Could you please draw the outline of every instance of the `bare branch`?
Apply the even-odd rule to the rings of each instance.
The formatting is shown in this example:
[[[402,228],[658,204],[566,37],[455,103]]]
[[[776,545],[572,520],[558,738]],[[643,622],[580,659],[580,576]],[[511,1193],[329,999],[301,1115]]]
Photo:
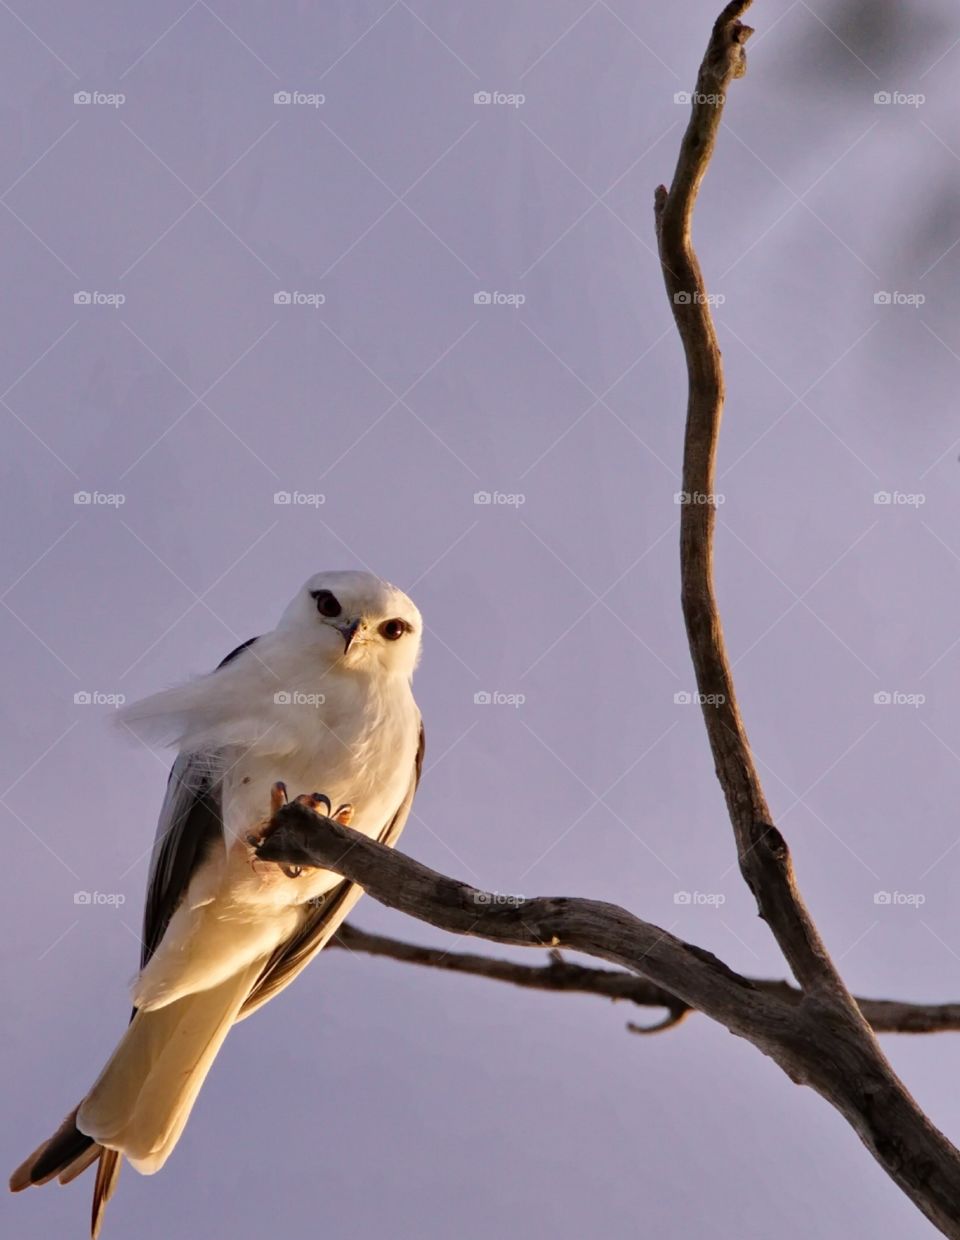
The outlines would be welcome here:
[[[387,936],[373,934],[347,923],[342,925],[326,949],[341,947],[351,951],[439,970],[508,983],[523,988],[559,993],[575,993],[631,1003],[642,1008],[666,1009],[669,1017],[650,1026],[627,1025],[632,1032],[653,1032],[674,1027],[693,1010],[672,993],[632,973],[584,966],[566,961],[557,950],[550,950],[547,965],[527,965],[477,954],[412,944]],[[924,1034],[939,1032],[960,1032],[960,1003],[932,1004],[856,997],[856,1003],[875,1033]],[[803,993],[784,981],[750,978],[751,986],[794,1005],[800,1002]]]
[[[692,244],[691,221],[697,193],[713,151],[730,82],[745,73],[744,45],[752,31],[739,21],[751,0],[733,0],[718,18],[700,70],[689,123],[683,139],[671,189],[657,188],[655,214],[663,275],[685,354],[688,374],[688,398],[684,453],[680,545],[682,606],[709,742],[735,834],[740,869],[804,994],[796,1010],[799,1024],[816,1020],[809,1032],[824,1056],[820,1063],[808,1063],[802,1078],[841,1111],[882,1166],[932,1222],[950,1236],[960,1236],[960,1154],[928,1120],[893,1071],[829,955],[797,887],[787,843],[773,824],[738,706],[713,583],[713,538],[716,520],[715,462],[724,398],[722,361],[702,273]],[[826,1044],[835,1037],[842,1040],[846,1052],[836,1061]]]
[[[612,904],[587,899],[551,897],[505,900],[439,873],[293,801],[276,813],[257,850],[261,860],[329,869],[359,884],[380,903],[450,932],[523,947],[569,948],[643,975],[664,992],[709,1015],[778,1060],[792,1007],[779,996],[764,994],[708,951],[690,944]]]
[[[657,229],[664,278],[686,357],[689,386],[683,469],[684,504],[681,510],[681,587],[684,618],[709,740],[735,834],[741,871],[802,989],[823,988],[854,1017],[855,1009],[797,889],[787,845],[772,821],[738,706],[713,584],[713,538],[716,519],[715,459],[725,392],[722,362],[705,284],[692,243],[691,222],[697,194],[712,154],[730,82],[745,72],[744,44],[752,31],[738,20],[751,0],[736,0],[719,17],[698,77],[690,121],[685,133],[670,191],[658,188],[655,204]]]
[[[686,1013],[691,1009],[674,994],[632,973],[588,967],[566,961],[555,948],[549,951],[549,962],[545,965],[529,965],[475,954],[410,944],[390,937],[372,934],[344,923],[328,946],[340,946],[350,950],[440,970],[481,977],[535,990],[593,995],[614,1001],[627,1001],[641,1007],[664,1008],[672,1012]]]

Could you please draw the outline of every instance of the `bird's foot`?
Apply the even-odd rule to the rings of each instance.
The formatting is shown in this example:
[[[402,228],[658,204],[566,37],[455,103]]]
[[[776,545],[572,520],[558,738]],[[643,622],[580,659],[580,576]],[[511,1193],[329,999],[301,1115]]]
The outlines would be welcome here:
[[[309,794],[301,794],[294,799],[294,803],[302,805],[345,826],[349,825],[354,815],[354,806],[349,803],[343,803],[333,812],[331,800],[324,794],[316,792]],[[271,787],[270,804],[270,820],[265,831],[247,836],[247,842],[255,849],[269,832],[270,824],[275,816],[288,802],[287,790],[285,784],[279,781]],[[289,878],[299,878],[306,867],[296,864],[277,863],[282,873]]]

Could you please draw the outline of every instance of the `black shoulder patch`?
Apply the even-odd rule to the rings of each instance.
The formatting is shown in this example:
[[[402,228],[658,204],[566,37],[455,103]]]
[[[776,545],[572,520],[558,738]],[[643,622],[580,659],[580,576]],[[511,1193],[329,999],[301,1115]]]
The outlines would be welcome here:
[[[216,670],[220,670],[231,662],[236,658],[245,650],[259,639],[255,637],[244,642],[228,654],[218,665]]]

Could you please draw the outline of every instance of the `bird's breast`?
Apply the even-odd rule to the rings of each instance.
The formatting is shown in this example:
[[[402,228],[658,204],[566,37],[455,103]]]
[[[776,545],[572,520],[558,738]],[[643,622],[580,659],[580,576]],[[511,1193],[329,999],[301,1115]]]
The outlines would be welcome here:
[[[277,780],[285,783],[290,799],[302,793],[324,793],[335,809],[348,802],[354,806],[352,826],[366,834],[377,836],[401,803],[412,775],[418,736],[418,716],[408,683],[377,685],[358,677],[344,678],[298,695],[291,691],[289,702],[274,703],[275,710],[282,713],[284,744],[274,751],[268,731],[259,743],[232,757],[223,781],[225,826],[228,834],[241,838],[269,814],[270,789]]]

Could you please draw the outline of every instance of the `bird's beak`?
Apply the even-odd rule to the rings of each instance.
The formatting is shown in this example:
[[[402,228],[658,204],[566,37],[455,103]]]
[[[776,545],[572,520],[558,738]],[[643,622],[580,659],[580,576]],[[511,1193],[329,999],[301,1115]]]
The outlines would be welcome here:
[[[348,652],[353,641],[361,625],[360,619],[357,619],[346,625],[337,626],[344,640],[344,654]]]

